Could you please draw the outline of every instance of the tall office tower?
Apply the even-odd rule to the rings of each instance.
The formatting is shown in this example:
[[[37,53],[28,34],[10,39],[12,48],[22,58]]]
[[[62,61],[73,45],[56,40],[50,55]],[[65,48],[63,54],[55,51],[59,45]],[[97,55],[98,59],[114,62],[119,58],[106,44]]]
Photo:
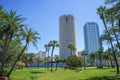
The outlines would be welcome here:
[[[75,17],[74,19],[73,15],[62,15],[61,17],[60,15],[59,22],[59,40],[60,48],[59,52],[60,56],[60,59],[64,59],[70,56],[70,50],[67,46],[70,44],[74,44],[73,45],[76,49],[76,32],[75,21]],[[76,51],[75,49],[72,55],[75,54],[76,56]]]
[[[84,39],[85,45],[85,49],[88,53],[88,54],[92,52],[96,52],[99,48],[100,46],[99,33],[99,29],[97,23],[93,22],[89,22],[85,24],[84,27]]]

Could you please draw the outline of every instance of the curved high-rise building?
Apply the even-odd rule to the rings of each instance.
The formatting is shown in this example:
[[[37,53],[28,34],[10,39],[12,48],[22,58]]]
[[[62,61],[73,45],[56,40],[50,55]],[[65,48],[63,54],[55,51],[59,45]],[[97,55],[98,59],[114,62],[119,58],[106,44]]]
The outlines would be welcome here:
[[[100,45],[99,34],[99,30],[98,26],[96,22],[87,22],[84,26],[84,38],[85,46],[85,50],[89,53],[87,54],[94,52],[95,52],[99,49]]]
[[[62,15],[61,17],[60,15],[59,22],[59,38],[60,50],[59,51],[60,55],[60,59],[64,59],[68,57],[69,55],[70,57],[70,50],[67,46],[70,44],[73,44],[76,49],[76,30],[75,23],[75,19],[73,15]],[[76,54],[76,50],[72,53],[75,54]]]

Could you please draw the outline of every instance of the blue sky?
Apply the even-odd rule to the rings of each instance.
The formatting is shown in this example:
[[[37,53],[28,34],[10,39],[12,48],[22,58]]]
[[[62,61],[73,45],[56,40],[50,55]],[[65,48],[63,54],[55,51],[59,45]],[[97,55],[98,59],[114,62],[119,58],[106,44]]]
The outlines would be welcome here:
[[[17,10],[17,13],[22,15],[24,18],[28,18],[27,19],[25,22],[25,24],[30,25],[27,27],[29,27],[36,31],[40,34],[41,40],[40,39],[37,45],[38,47],[37,51],[30,43],[30,45],[28,51],[36,53],[41,50],[43,51],[45,50],[44,45],[50,41],[51,40],[55,40],[59,41],[59,17],[64,14],[70,14],[74,15],[76,23],[76,29],[77,51],[82,51],[84,48],[84,40],[83,31],[83,27],[86,22],[97,22],[97,23],[99,26],[100,35],[102,33],[104,28],[102,22],[97,14],[97,12],[96,10],[99,6],[104,5],[104,0],[0,0],[0,5],[2,5],[4,9],[6,9],[8,12],[10,9]],[[58,51],[60,50],[56,49],[54,54],[58,54],[60,52]]]

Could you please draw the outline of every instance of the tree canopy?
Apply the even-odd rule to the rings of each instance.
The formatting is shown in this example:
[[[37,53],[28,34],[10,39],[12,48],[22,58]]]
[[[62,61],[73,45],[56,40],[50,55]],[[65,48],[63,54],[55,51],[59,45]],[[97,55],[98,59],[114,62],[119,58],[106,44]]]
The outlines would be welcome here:
[[[0,76],[5,76],[9,77],[15,66],[17,62],[20,58],[27,48],[30,42],[32,42],[35,47],[37,47],[36,44],[40,38],[38,35],[39,35],[39,33],[35,31],[32,30],[34,29],[29,28],[24,24],[23,23],[25,20],[26,19],[21,17],[23,16],[17,14],[17,11],[10,10],[10,12],[8,12],[1,7],[0,8],[0,34],[1,32],[0,37],[0,66],[1,64],[0,71]],[[3,74],[5,67],[8,63],[11,63],[12,66],[11,67],[5,74]],[[12,64],[11,62],[12,60]]]

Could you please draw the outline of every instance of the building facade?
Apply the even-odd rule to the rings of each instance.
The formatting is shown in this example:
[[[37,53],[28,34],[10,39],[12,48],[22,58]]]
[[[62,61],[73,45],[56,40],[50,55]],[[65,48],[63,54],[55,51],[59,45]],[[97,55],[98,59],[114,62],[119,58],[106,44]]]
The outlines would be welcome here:
[[[82,56],[82,51],[78,51],[77,54],[78,57]]]
[[[85,49],[88,53],[88,54],[92,52],[95,52],[99,49],[100,45],[99,33],[99,29],[97,23],[95,22],[87,22],[84,26],[84,39],[85,45]]]
[[[76,30],[75,23],[75,19],[73,15],[62,15],[61,17],[60,15],[59,22],[59,40],[60,48],[59,49],[60,59],[64,59],[70,56],[70,50],[67,46],[70,44],[74,45],[75,49],[76,47]],[[73,54],[76,54],[76,50],[74,50]]]
[[[46,55],[46,52],[44,51],[40,51],[39,50],[38,55],[41,59],[45,59]]]

